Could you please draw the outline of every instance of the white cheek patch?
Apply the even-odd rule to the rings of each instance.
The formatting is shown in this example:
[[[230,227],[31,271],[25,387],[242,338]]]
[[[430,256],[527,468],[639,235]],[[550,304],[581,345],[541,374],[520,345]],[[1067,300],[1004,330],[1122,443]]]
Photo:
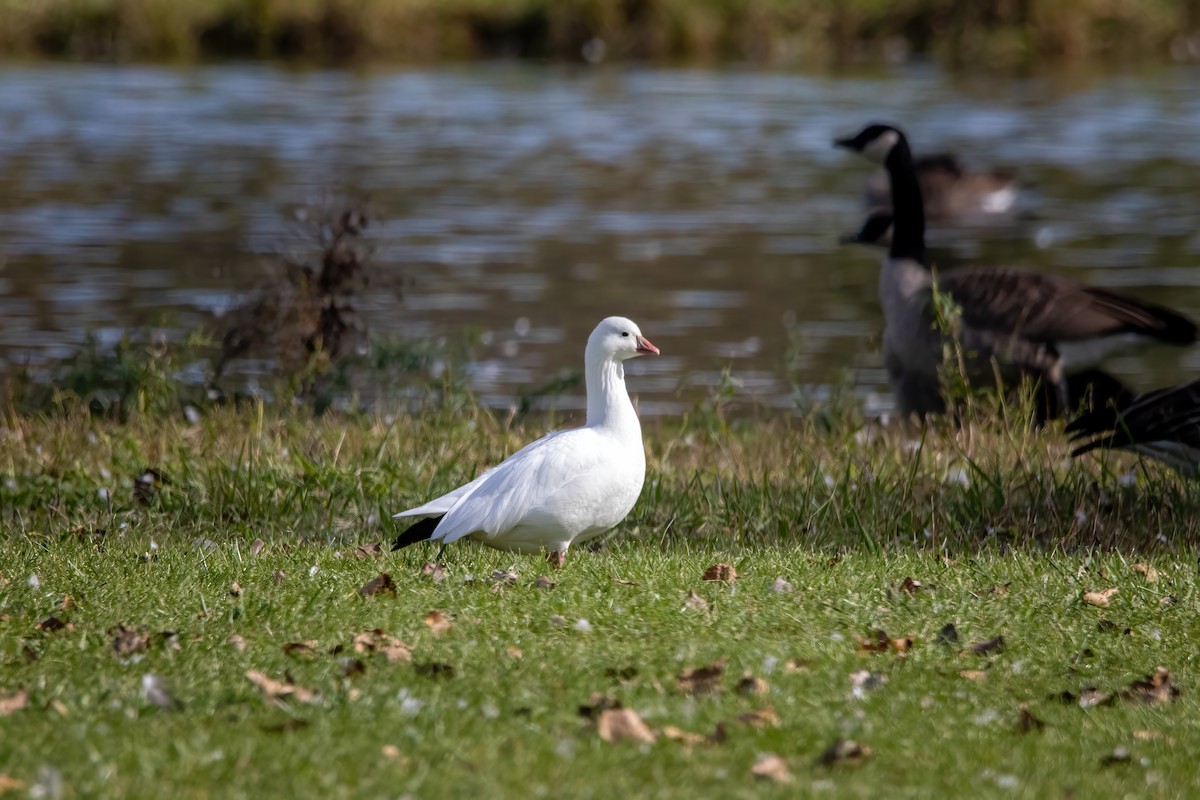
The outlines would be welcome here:
[[[893,148],[899,141],[899,134],[893,130],[888,130],[876,137],[863,148],[862,153],[865,157],[879,164],[883,164]]]

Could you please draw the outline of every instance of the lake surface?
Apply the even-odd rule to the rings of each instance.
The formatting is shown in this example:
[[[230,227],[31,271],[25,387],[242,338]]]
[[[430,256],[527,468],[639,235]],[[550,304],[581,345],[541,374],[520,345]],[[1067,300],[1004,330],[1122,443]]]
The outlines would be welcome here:
[[[1116,287],[1200,315],[1200,68],[1178,67],[1133,75],[1084,78],[960,79],[914,65],[865,77],[814,76],[745,70],[579,69],[480,63],[428,70],[299,72],[262,65],[184,67],[0,66],[0,370],[51,362],[70,354],[90,332],[113,342],[125,328],[168,321],[178,333],[203,325],[220,331],[221,318],[261,276],[263,261],[290,243],[290,211],[331,191],[368,196],[375,215],[372,291],[361,303],[373,333],[416,337],[455,336],[468,325],[486,332],[472,381],[487,402],[500,406],[565,369],[579,368],[584,337],[603,315],[633,317],[664,355],[634,363],[631,382],[646,413],[674,413],[714,390],[726,368],[741,381],[739,395],[767,406],[793,406],[794,387],[852,386],[875,411],[890,405],[877,349],[881,324],[875,287],[882,251],[838,245],[838,235],[860,223],[868,162],[830,147],[830,140],[879,117],[906,125],[916,151],[955,150],[969,167],[1014,167],[1027,185],[1020,217],[1005,224],[930,231],[937,264],[1017,264]],[[1200,350],[1159,349],[1110,362],[1114,371],[1143,389],[1200,375]]]

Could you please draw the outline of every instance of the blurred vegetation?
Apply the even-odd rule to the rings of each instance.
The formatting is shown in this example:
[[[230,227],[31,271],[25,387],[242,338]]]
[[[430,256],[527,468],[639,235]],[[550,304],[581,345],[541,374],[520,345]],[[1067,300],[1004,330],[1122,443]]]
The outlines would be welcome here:
[[[1193,0],[833,0],[0,0],[0,54],[111,60],[280,57],[333,62],[373,59],[412,61],[505,56],[567,60],[746,60],[759,63],[800,64],[903,59],[912,53],[927,54],[955,66],[1014,65],[1053,60],[1075,61],[1144,57],[1189,60],[1200,58],[1200,3]]]

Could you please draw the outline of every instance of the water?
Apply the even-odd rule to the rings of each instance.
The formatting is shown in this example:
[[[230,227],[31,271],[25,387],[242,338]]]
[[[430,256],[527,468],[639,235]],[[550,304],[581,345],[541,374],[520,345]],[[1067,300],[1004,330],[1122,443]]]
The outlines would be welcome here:
[[[630,315],[665,354],[630,367],[644,413],[674,413],[715,389],[725,368],[740,380],[739,395],[764,405],[790,407],[795,387],[851,386],[876,410],[889,405],[878,353],[877,251],[836,243],[862,217],[861,188],[872,167],[829,142],[877,117],[904,123],[917,150],[951,149],[972,167],[1016,167],[1027,184],[1022,219],[1009,224],[930,232],[938,264],[1020,264],[1127,290],[1200,316],[1200,97],[1196,67],[1081,79],[955,79],[921,66],[863,78],[727,70],[583,69],[483,64],[412,71],[294,71],[255,65],[200,67],[4,66],[0,77],[0,370],[62,358],[92,331],[111,341],[126,327],[168,320],[180,331],[216,322],[260,276],[262,261],[289,241],[288,211],[331,190],[367,194],[376,213],[373,292],[362,302],[373,332],[421,337],[452,335],[467,325],[489,331],[472,379],[485,401],[501,406],[564,369],[578,367],[586,332],[606,314]],[[1200,352],[1161,349],[1111,362],[1114,371],[1144,389],[1200,374]]]

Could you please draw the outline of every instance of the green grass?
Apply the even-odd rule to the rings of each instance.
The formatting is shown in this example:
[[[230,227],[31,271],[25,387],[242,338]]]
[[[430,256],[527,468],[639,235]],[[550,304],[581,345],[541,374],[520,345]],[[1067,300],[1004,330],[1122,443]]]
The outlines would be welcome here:
[[[1101,62],[1116,57],[1143,56],[1168,59],[1172,48],[1183,54],[1196,26],[1195,4],[1181,0],[1039,0],[1023,3],[1001,2],[830,0],[501,0],[82,0],[0,0],[0,53],[125,60],[212,57],[280,57],[342,61],[380,58],[407,61],[503,56],[581,61],[586,42],[602,39],[607,60],[737,60],[782,64],[838,64],[856,60],[881,60],[900,50],[931,54],[947,62],[973,68],[1021,65],[1050,61]]]
[[[462,796],[908,796],[1181,796],[1198,778],[1193,755],[1200,743],[1200,671],[1195,662],[1197,491],[1156,467],[1122,478],[1135,463],[1123,458],[1069,462],[1060,433],[985,420],[913,434],[863,425],[850,410],[817,409],[801,420],[725,420],[715,411],[647,424],[648,483],[636,510],[598,552],[572,552],[565,569],[551,575],[544,561],[461,544],[448,550],[445,580],[422,574],[432,549],[357,558],[355,548],[394,536],[390,513],[456,485],[545,429],[545,419],[510,428],[487,411],[467,410],[394,418],[284,415],[261,409],[209,412],[199,424],[135,415],[124,426],[72,412],[48,417],[9,416],[0,432],[0,699],[26,691],[27,705],[0,719],[0,774],[65,797]],[[606,742],[579,710],[596,691],[612,696],[652,726],[709,735],[723,722],[726,739],[717,744]],[[1085,709],[1058,696],[1092,686],[1116,694],[1162,665],[1183,693],[1163,704],[1123,699]],[[353,650],[354,635],[378,628],[409,646],[411,664]],[[676,686],[679,672],[723,660],[726,668],[716,693],[693,697]],[[255,670],[320,694],[316,702],[268,698],[246,675]],[[855,638],[880,630],[916,641],[908,654],[860,652]],[[854,739],[873,751],[862,763],[815,764],[838,738]],[[751,776],[751,766],[765,752],[785,758],[794,782],[781,786]],[[142,689],[145,674],[160,676],[179,705],[160,709]],[[119,624],[148,635],[146,646],[120,655],[112,646]],[[779,724],[759,728],[735,722],[742,713],[772,707]],[[737,567],[733,584],[702,581],[705,568],[718,561]],[[888,678],[856,698],[850,676],[865,669]],[[385,571],[398,591],[362,597],[359,588]],[[134,479],[152,466],[170,482],[135,494]],[[744,672],[768,682],[761,697],[736,691]],[[1107,609],[1085,603],[1084,592],[1117,587]],[[1001,634],[1001,652],[977,656],[962,650]],[[1046,727],[1018,732],[1021,704]],[[451,621],[439,635],[424,620],[434,609]],[[317,640],[311,654],[284,652],[287,643]],[[947,623],[958,629],[957,646],[936,641]],[[492,573],[512,568],[516,582],[497,588]],[[57,631],[36,629],[51,614],[67,624]],[[922,584],[911,595],[900,587],[907,576]],[[1130,758],[1103,766],[1119,746]],[[1157,569],[1153,582],[1134,563]]]

